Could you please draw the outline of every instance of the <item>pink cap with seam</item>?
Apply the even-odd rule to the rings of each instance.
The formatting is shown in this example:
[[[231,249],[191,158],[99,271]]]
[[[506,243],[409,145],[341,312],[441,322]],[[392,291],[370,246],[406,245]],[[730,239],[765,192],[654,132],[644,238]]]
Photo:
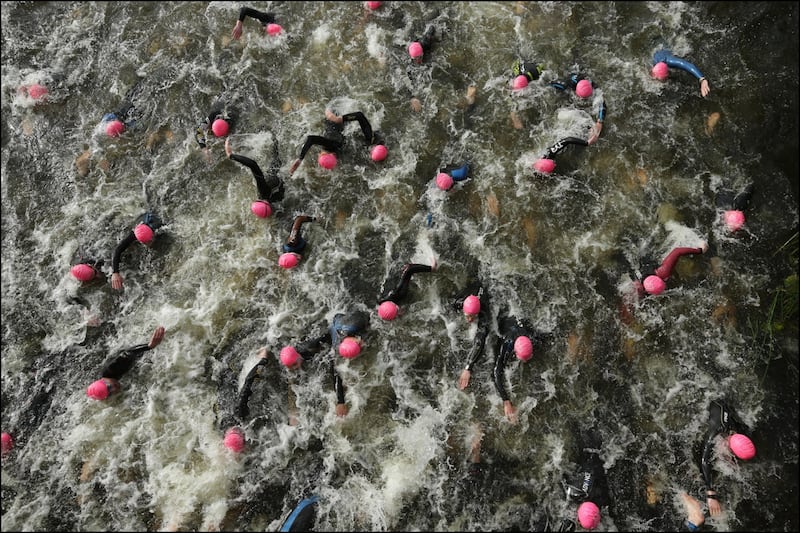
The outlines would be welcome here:
[[[644,279],[643,284],[644,289],[648,294],[655,295],[661,294],[665,289],[666,285],[663,279],[658,276],[654,275],[650,275]]]
[[[223,441],[225,447],[236,453],[242,452],[245,446],[245,440],[242,431],[236,427],[227,429]]]
[[[341,341],[338,350],[340,355],[345,358],[350,359],[357,357],[360,353],[361,349],[361,345],[353,337],[347,337]]]
[[[108,387],[103,379],[98,379],[87,387],[86,393],[89,398],[96,400],[105,400],[109,396],[109,392]]]
[[[533,168],[538,171],[545,174],[550,174],[554,170],[556,165],[554,160],[546,158],[540,158],[534,163]]]
[[[736,232],[744,226],[745,220],[745,216],[743,212],[739,210],[728,210],[724,212],[724,222],[727,228],[732,232]]]
[[[756,449],[751,439],[745,435],[738,433],[733,433],[728,439],[728,443],[732,451],[739,459],[746,460],[752,459],[756,454]]]
[[[229,131],[229,124],[225,120],[221,119],[216,119],[213,123],[211,129],[215,136],[220,137],[227,135]]]
[[[134,233],[136,238],[140,243],[144,244],[148,244],[153,240],[154,234],[153,230],[147,224],[142,223],[137,225],[134,229]]]
[[[668,65],[664,62],[657,62],[653,67],[651,71],[651,75],[658,80],[663,81],[667,79],[669,71]]]
[[[281,349],[279,357],[281,362],[284,366],[291,367],[297,362],[300,357],[300,355],[293,346],[286,346]]]
[[[95,269],[89,265],[84,263],[80,263],[73,266],[70,270],[70,272],[75,279],[82,282],[86,282],[90,281],[95,278],[96,273]]]
[[[600,510],[597,505],[589,501],[585,501],[579,507],[577,513],[579,522],[584,529],[595,529],[600,524],[601,520]]]
[[[112,120],[106,125],[105,130],[106,135],[113,137],[117,137],[121,135],[125,130],[125,125],[119,120]]]
[[[325,152],[320,154],[318,158],[318,164],[323,168],[330,170],[334,168],[337,164],[337,158],[335,154],[329,152]]]
[[[256,200],[251,203],[251,212],[256,216],[260,218],[266,218],[272,215],[272,210],[271,206],[268,201],[264,200]]]
[[[529,337],[525,336],[520,336],[515,339],[514,345],[514,350],[517,357],[518,358],[523,361],[528,361],[532,357],[533,349],[532,343]]]
[[[465,298],[462,306],[464,313],[470,315],[474,315],[479,313],[481,308],[480,300],[476,295],[470,295]]]
[[[393,302],[389,301],[385,301],[380,304],[378,308],[378,313],[381,319],[389,321],[393,320],[398,316],[399,307]]]
[[[421,57],[423,54],[423,48],[420,43],[415,41],[409,45],[408,50],[410,57],[415,59]]]

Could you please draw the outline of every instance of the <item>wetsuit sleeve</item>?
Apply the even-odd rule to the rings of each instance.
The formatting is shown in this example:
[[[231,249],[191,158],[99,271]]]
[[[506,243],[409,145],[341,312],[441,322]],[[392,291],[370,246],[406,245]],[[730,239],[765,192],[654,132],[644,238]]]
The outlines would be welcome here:
[[[493,372],[493,378],[496,390],[504,402],[510,399],[505,386],[505,372],[504,372],[509,356],[513,351],[513,341],[508,340],[504,340],[501,345],[499,352],[496,357]]]
[[[400,279],[395,287],[383,296],[380,298],[379,303],[390,301],[396,303],[407,294],[411,278],[415,273],[426,272],[432,272],[431,266],[419,264],[408,264],[404,266]]]
[[[703,253],[702,248],[679,247],[672,250],[655,271],[655,275],[666,281],[670,276],[679,258],[684,255],[701,254]]]
[[[575,137],[567,137],[558,141],[546,150],[544,158],[549,159],[562,152],[571,145],[588,146],[588,142],[586,140]]]
[[[358,121],[367,145],[373,144],[374,140],[374,136],[372,127],[370,123],[363,113],[361,111],[343,115],[342,118],[345,122],[354,120]]]
[[[732,202],[733,209],[744,211],[749,205],[750,200],[754,187],[755,186],[751,183],[745,187],[745,189],[736,195]]]
[[[258,20],[264,25],[270,24],[275,22],[276,20],[274,13],[263,12],[247,7],[241,7],[239,13],[238,20],[243,22],[246,17],[250,17]]]
[[[599,105],[597,116],[597,121],[603,123],[606,117],[607,109],[606,104],[604,98],[601,98]]]
[[[472,347],[468,355],[467,362],[464,368],[469,371],[473,371],[473,367],[480,359],[483,356],[485,348],[485,342],[489,332],[488,324],[484,322],[485,323],[479,323],[478,329],[475,336]]]
[[[706,432],[701,462],[701,469],[705,485],[707,490],[713,490],[713,481],[712,474],[711,457],[714,446],[715,437],[719,432],[719,427],[711,428]]]
[[[693,75],[699,80],[704,77],[701,71],[693,64],[683,59],[673,56],[665,57],[665,62],[668,66],[668,67],[681,69]]]
[[[249,417],[249,407],[248,403],[252,393],[252,386],[254,381],[262,375],[263,370],[268,362],[268,358],[261,358],[248,373],[246,377],[242,388],[240,392],[236,412],[238,417],[243,420]]]
[[[345,403],[345,388],[342,381],[341,377],[336,369],[335,359],[332,359],[331,364],[331,371],[335,393],[337,398],[337,403],[341,404]]]
[[[323,347],[331,342],[331,335],[326,327],[321,334],[306,340],[296,347],[296,350],[306,362],[316,356],[323,348]]]
[[[142,344],[121,350],[115,357],[115,358],[106,364],[102,372],[102,377],[107,378],[119,379],[131,369],[133,365],[145,352],[150,350],[149,344]]]
[[[243,165],[250,169],[255,179],[260,200],[269,200],[271,192],[267,184],[263,174],[258,164],[253,159],[237,154],[231,154],[230,159]]]
[[[136,240],[135,234],[132,230],[117,246],[114,251],[112,261],[112,273],[119,273],[119,266],[122,253]]]
[[[315,145],[318,145],[322,147],[327,151],[332,152],[338,151],[341,146],[341,143],[325,137],[317,135],[308,135],[299,155],[299,159],[303,160],[310,148]]]

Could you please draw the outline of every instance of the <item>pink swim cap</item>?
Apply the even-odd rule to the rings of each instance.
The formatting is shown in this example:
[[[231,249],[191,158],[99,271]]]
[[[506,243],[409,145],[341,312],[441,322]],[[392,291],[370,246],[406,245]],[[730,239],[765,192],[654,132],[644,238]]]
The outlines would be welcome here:
[[[149,244],[153,240],[154,234],[153,230],[147,224],[139,223],[134,229],[134,233],[136,238],[140,243],[145,244]]]
[[[290,367],[294,365],[299,359],[300,355],[293,346],[286,346],[281,349],[279,357],[281,362],[284,366]]]
[[[579,507],[577,513],[579,522],[584,529],[595,529],[600,524],[601,520],[600,511],[597,505],[589,501],[585,501]]]
[[[112,120],[106,125],[105,132],[107,136],[113,137],[117,137],[122,134],[125,130],[125,125],[119,120]]]
[[[330,170],[334,168],[337,164],[337,158],[335,154],[328,152],[324,153],[321,153],[318,158],[318,164],[323,168]]]
[[[366,4],[369,9],[374,10],[379,8],[382,2],[378,1],[367,1]]]
[[[275,36],[281,33],[283,29],[279,24],[273,23],[268,23],[265,29],[268,35],[273,36]]]
[[[388,321],[394,320],[398,316],[399,307],[393,302],[389,301],[385,301],[379,305],[378,309],[378,313],[381,319]]]
[[[421,57],[423,54],[423,48],[420,43],[415,41],[411,43],[408,47],[408,51],[411,58],[415,59]]]
[[[213,133],[218,137],[226,136],[229,130],[229,125],[225,120],[221,119],[216,119],[212,124],[212,129]]]
[[[583,79],[585,80],[581,80],[577,83],[575,91],[578,96],[582,98],[587,98],[592,95],[593,89],[590,81]]]
[[[105,381],[102,379],[98,379],[87,387],[86,393],[89,398],[96,400],[105,400],[109,395],[109,391]]]
[[[529,83],[527,76],[523,75],[519,75],[514,78],[513,83],[513,90],[519,90],[523,89],[527,87]]]
[[[756,454],[755,446],[754,445],[750,438],[742,434],[735,433],[729,437],[728,442],[732,451],[739,459],[746,460],[752,459]]]
[[[481,306],[480,304],[480,300],[477,296],[473,295],[468,295],[465,299],[463,303],[463,310],[465,314],[472,315],[479,314]]]
[[[533,168],[538,171],[545,174],[550,174],[554,169],[556,165],[554,160],[545,158],[540,158],[534,163]]]
[[[657,62],[653,67],[651,71],[652,76],[658,80],[663,81],[667,79],[669,70],[668,65],[664,62]]]
[[[658,276],[654,275],[649,275],[643,282],[643,287],[647,293],[653,295],[657,295],[661,293],[665,290],[666,286],[665,282]]]
[[[227,430],[223,440],[224,446],[235,453],[239,453],[245,448],[245,441],[244,436],[239,428],[234,427]]]
[[[373,161],[378,162],[385,160],[388,154],[388,151],[385,145],[380,144],[374,146],[371,150],[371,157]]]
[[[452,177],[446,173],[442,172],[437,174],[436,179],[436,184],[438,188],[444,191],[450,190],[454,186],[454,181]]]
[[[343,339],[339,346],[339,354],[343,357],[349,359],[354,358],[358,356],[361,350],[361,346],[356,340],[351,337],[347,337]]]
[[[290,269],[294,267],[298,264],[301,257],[300,255],[294,252],[286,252],[281,255],[278,262],[279,266],[285,269]]]
[[[12,436],[6,432],[2,432],[2,434],[0,437],[1,446],[1,451],[3,455],[4,455],[12,450],[14,443]]]
[[[724,212],[724,222],[727,227],[731,232],[735,232],[742,228],[745,222],[745,216],[743,212],[739,210],[729,210]]]
[[[272,210],[271,206],[268,201],[263,200],[256,200],[251,203],[251,210],[254,215],[260,218],[266,218],[272,215]]]
[[[73,266],[70,270],[70,272],[75,279],[82,282],[86,282],[90,281],[95,277],[96,273],[95,269],[89,265],[84,263],[80,263]]]
[[[528,361],[532,356],[533,348],[532,343],[529,337],[525,336],[520,336],[515,339],[514,345],[514,350],[517,357],[518,358],[523,361]]]
[[[32,98],[38,100],[46,96],[48,92],[47,88],[37,83],[33,83],[28,89],[28,95]]]

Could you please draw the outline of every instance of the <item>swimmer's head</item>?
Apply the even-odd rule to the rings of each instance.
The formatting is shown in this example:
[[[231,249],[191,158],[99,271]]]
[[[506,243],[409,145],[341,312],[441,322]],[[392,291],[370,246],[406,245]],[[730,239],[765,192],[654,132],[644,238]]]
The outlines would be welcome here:
[[[145,244],[149,244],[153,240],[154,236],[154,232],[152,228],[146,224],[140,222],[134,229],[134,233],[136,238],[140,243]]]
[[[279,266],[285,269],[290,269],[295,267],[299,263],[301,256],[294,252],[286,252],[281,255],[278,262]]]
[[[340,355],[345,358],[350,359],[357,357],[360,353],[361,349],[361,346],[358,341],[351,337],[345,337],[340,344],[338,350]]]
[[[27,88],[28,94],[30,97],[36,100],[40,100],[47,96],[49,90],[45,86],[35,83]]]
[[[318,160],[319,166],[325,169],[330,170],[334,168],[337,164],[337,158],[335,154],[330,152],[324,152],[319,155]]]
[[[590,81],[585,79],[579,81],[576,86],[575,93],[581,98],[587,98],[592,95],[593,90],[592,85]]]
[[[664,62],[657,62],[653,67],[651,71],[652,76],[660,81],[663,81],[667,79],[669,71],[668,65]]]
[[[658,276],[654,275],[650,275],[644,279],[643,284],[644,289],[648,294],[655,295],[661,294],[665,290],[666,286],[665,282]]]
[[[520,74],[514,78],[513,83],[513,90],[519,90],[523,89],[527,87],[529,83],[527,76]]]
[[[113,383],[101,378],[90,384],[87,388],[86,393],[89,398],[96,400],[105,400],[111,394],[116,391],[118,387]]]
[[[532,343],[529,337],[525,336],[520,336],[515,339],[514,345],[514,351],[518,359],[524,361],[528,361],[532,356],[533,352],[533,348]]]
[[[745,216],[743,212],[739,210],[726,210],[723,216],[726,227],[732,232],[736,232],[744,226],[745,220]]]
[[[229,131],[229,124],[224,120],[218,117],[212,124],[212,131],[216,137],[221,137],[227,135]]]
[[[389,301],[385,301],[380,304],[378,308],[378,313],[381,319],[388,321],[394,320],[398,316],[399,307],[393,302]]]
[[[227,430],[224,436],[223,443],[226,448],[236,453],[242,452],[245,446],[245,440],[242,431],[238,428],[234,427]]]
[[[597,505],[589,501],[585,501],[579,507],[577,513],[579,522],[584,529],[595,529],[600,524],[601,520],[600,510]]]
[[[284,366],[288,367],[292,367],[297,364],[300,359],[300,355],[293,346],[286,346],[281,349],[279,356],[280,361]]]
[[[540,158],[534,163],[533,168],[539,172],[544,174],[548,174],[552,173],[556,165],[554,160],[546,158]]]
[[[754,445],[750,438],[742,434],[735,433],[728,438],[728,443],[732,451],[739,459],[746,460],[752,459],[756,454],[756,450]]]
[[[381,5],[381,1],[368,1],[367,0],[366,5],[369,9],[374,10],[378,9]]]
[[[122,121],[116,119],[112,120],[106,124],[105,131],[106,135],[110,137],[117,137],[121,135],[125,130],[125,126]]]
[[[379,144],[372,147],[371,152],[371,157],[373,161],[378,162],[385,160],[388,154],[388,151],[385,145]]]
[[[440,190],[447,191],[451,189],[454,185],[454,181],[452,177],[448,174],[443,172],[437,174],[435,181],[437,186]]]
[[[265,200],[256,200],[251,203],[251,212],[256,216],[260,218],[266,218],[272,215],[272,210],[271,206],[269,202]]]
[[[73,266],[70,270],[70,272],[75,279],[82,282],[87,282],[92,280],[97,276],[97,271],[93,267],[88,264],[84,263],[80,263]]]
[[[408,47],[408,53],[412,59],[417,59],[422,57],[424,51],[422,45],[416,41],[411,43]]]
[[[479,314],[481,307],[480,299],[474,295],[468,295],[464,300],[462,306],[463,311],[467,318],[470,322],[473,319]]]
[[[278,24],[274,23],[270,23],[265,26],[265,30],[268,35],[273,36],[279,35],[283,30],[283,28]]]
[[[12,436],[8,432],[3,432],[0,438],[1,446],[1,451],[3,455],[7,454],[9,452],[13,449],[14,443]]]

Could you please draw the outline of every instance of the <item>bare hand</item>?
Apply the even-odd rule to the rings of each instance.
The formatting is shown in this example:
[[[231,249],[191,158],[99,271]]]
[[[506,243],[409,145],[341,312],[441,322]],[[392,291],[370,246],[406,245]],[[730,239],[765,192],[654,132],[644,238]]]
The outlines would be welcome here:
[[[712,517],[721,514],[722,510],[720,503],[715,499],[711,498],[707,498],[706,502],[708,507],[709,513]]]
[[[587,141],[590,145],[595,143],[599,137],[602,131],[603,123],[598,121],[595,125],[591,128],[589,137]]]
[[[504,412],[506,417],[511,424],[517,424],[517,411],[509,399],[504,402]]]
[[[342,117],[337,115],[329,109],[325,108],[325,118],[329,121],[339,124],[343,124],[343,119]]]
[[[262,359],[266,359],[268,356],[268,351],[266,347],[261,347],[257,353],[257,356]]]
[[[411,99],[411,107],[414,112],[420,112],[422,108],[422,106],[420,100],[415,97]]]
[[[343,417],[347,416],[348,412],[348,409],[346,404],[342,403],[337,403],[335,409],[336,415],[339,417]]]
[[[148,345],[150,349],[152,349],[159,345],[163,339],[165,332],[165,328],[159,325],[153,333],[150,341]]]
[[[241,20],[237,20],[232,32],[232,36],[234,40],[238,40],[241,37],[242,33],[243,23]]]
[[[464,390],[468,385],[470,380],[471,374],[471,370],[464,369],[461,374],[459,379],[458,386],[460,390]]]
[[[705,97],[709,94],[710,90],[710,88],[707,80],[703,79],[700,83],[700,88],[701,96]]]
[[[300,165],[301,161],[300,159],[296,159],[291,166],[289,170],[289,175],[292,175]]]
[[[225,141],[225,146],[224,144],[226,154],[228,158],[230,158],[233,152],[231,147],[230,146],[230,139],[228,136]]]
[[[112,289],[117,290],[121,290],[123,286],[123,279],[120,273],[116,272],[114,274],[113,272],[111,279],[111,283]]]
[[[210,151],[207,147],[202,149],[203,152],[205,160],[210,164],[212,161]]]

